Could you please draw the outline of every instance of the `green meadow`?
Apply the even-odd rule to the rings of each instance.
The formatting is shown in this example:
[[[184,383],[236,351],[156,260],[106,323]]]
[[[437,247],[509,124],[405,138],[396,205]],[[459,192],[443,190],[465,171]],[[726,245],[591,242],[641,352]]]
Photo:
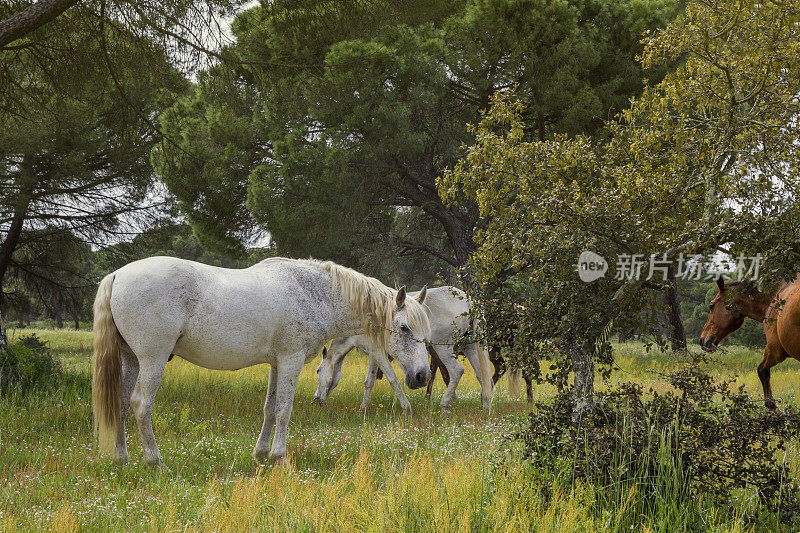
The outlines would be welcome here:
[[[414,417],[406,419],[385,379],[376,384],[368,413],[358,412],[368,360],[362,354],[351,355],[345,363],[341,382],[324,407],[313,404],[317,361],[306,366],[297,389],[288,442],[289,466],[258,467],[250,457],[261,423],[269,367],[262,365],[234,372],[208,371],[176,358],[169,364],[155,404],[154,429],[168,471],[156,472],[143,467],[135,420],[127,419],[130,462],[121,467],[97,456],[91,430],[91,331],[11,330],[11,337],[34,332],[49,343],[64,367],[64,376],[58,388],[9,395],[0,399],[0,531],[74,530],[177,531],[618,531],[623,529],[626,501],[613,508],[597,508],[596,495],[604,487],[582,486],[546,497],[527,463],[516,459],[515,444],[508,437],[524,426],[529,405],[509,395],[503,378],[497,386],[491,412],[481,411],[478,383],[468,366],[450,415],[441,414],[438,404],[445,387],[440,380],[429,403],[421,391],[409,391]],[[668,388],[659,375],[683,365],[681,359],[632,343],[616,346],[618,366],[609,383],[597,381],[597,388],[612,386],[616,380],[635,381],[659,391]],[[754,505],[752,494],[744,493],[728,509],[703,508],[703,502],[664,502],[664,506],[696,505],[703,509],[703,529],[711,531],[747,531],[766,527],[745,521],[747,507]],[[730,347],[715,356],[714,371],[721,377],[736,377],[754,396],[762,390],[754,370],[761,357],[755,349]],[[772,370],[772,383],[779,405],[800,405],[800,363],[789,360]],[[637,517],[625,531],[675,531],[684,527],[653,514]],[[800,471],[800,446],[793,442],[785,456],[797,479]],[[549,401],[555,392],[547,385],[537,385],[536,401]]]

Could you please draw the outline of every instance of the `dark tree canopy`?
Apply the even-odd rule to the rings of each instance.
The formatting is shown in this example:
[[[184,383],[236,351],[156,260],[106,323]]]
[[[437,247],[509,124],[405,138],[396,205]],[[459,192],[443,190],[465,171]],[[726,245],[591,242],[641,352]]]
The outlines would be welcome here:
[[[463,266],[474,247],[472,235],[481,224],[475,204],[443,205],[434,182],[444,169],[455,164],[468,137],[465,124],[476,121],[496,90],[514,87],[526,110],[527,136],[548,139],[555,134],[595,133],[642,88],[642,72],[635,60],[643,32],[662,26],[676,14],[674,2],[587,1],[485,0],[479,1],[415,3],[412,10],[404,2],[275,2],[242,13],[232,26],[238,42],[224,52],[240,58],[241,64],[220,66],[201,79],[193,95],[178,103],[162,117],[163,128],[180,140],[180,150],[168,144],[158,146],[152,159],[158,172],[180,201],[204,241],[221,249],[233,250],[257,228],[269,230],[280,253],[299,256],[312,254],[363,266],[353,249],[377,243],[384,254],[402,250],[424,252],[451,266]],[[432,222],[421,235],[405,232],[397,222],[404,209]],[[200,155],[200,164],[183,160],[178,151]],[[234,131],[217,125],[238,123]]]
[[[4,59],[1,78],[9,92],[1,92],[0,135],[0,227],[3,231],[0,246],[0,284],[9,270],[29,271],[32,267],[18,250],[55,246],[75,236],[88,243],[103,243],[114,233],[124,235],[144,226],[136,223],[158,218],[165,195],[156,193],[149,153],[159,136],[139,115],[154,116],[160,112],[168,90],[183,91],[186,83],[164,56],[159,63],[142,64],[140,50],[122,45],[131,35],[108,26],[103,40],[99,42],[89,33],[74,31],[72,13],[63,15],[49,25],[50,30],[64,30],[63,36],[48,41],[53,55],[48,62],[39,61],[39,51],[24,49],[0,53]],[[114,43],[115,79],[110,79],[106,71],[84,67],[87,56],[103,54],[104,43]],[[68,54],[73,45],[84,52],[76,57]],[[52,282],[58,284],[58,273],[54,271]],[[120,97],[119,88],[125,92],[125,99]],[[58,46],[62,41],[68,42],[63,49]]]

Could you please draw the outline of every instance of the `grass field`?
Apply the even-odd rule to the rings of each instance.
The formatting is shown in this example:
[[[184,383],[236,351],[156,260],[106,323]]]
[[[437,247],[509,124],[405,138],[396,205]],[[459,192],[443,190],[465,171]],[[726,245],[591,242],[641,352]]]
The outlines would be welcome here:
[[[250,457],[260,428],[268,370],[264,365],[234,372],[207,371],[176,358],[169,365],[155,405],[154,428],[168,472],[159,473],[143,468],[135,421],[128,419],[130,462],[121,468],[97,457],[91,434],[90,380],[91,332],[78,331],[23,330],[40,334],[60,357],[66,374],[59,389],[8,397],[0,400],[0,531],[29,530],[224,531],[281,530],[303,531],[392,530],[417,531],[619,531],[621,508],[599,515],[590,504],[595,487],[578,487],[570,493],[558,494],[546,504],[526,465],[513,459],[514,449],[506,438],[524,423],[528,407],[523,400],[509,398],[503,379],[496,390],[492,413],[481,412],[478,385],[471,370],[466,371],[451,415],[442,415],[437,405],[444,388],[440,381],[429,404],[421,391],[410,391],[414,417],[406,420],[385,379],[376,384],[369,413],[358,412],[367,360],[362,355],[352,356],[345,363],[342,381],[325,406],[313,405],[316,362],[305,366],[298,388],[287,443],[291,466],[258,468]],[[640,344],[617,346],[619,369],[611,380],[634,380],[660,390],[666,387],[657,375],[682,364],[670,355],[644,351]],[[761,355],[752,349],[730,348],[719,356],[719,376],[738,375],[753,394],[761,392],[754,370]],[[800,405],[800,363],[789,361],[773,369],[773,388],[779,401]],[[704,519],[710,531],[746,530],[733,509],[709,510]],[[634,529],[645,531],[671,531],[670,524],[654,518],[642,520]],[[538,400],[546,401],[554,391],[543,384],[534,390]],[[796,473],[800,471],[796,442],[787,458]]]

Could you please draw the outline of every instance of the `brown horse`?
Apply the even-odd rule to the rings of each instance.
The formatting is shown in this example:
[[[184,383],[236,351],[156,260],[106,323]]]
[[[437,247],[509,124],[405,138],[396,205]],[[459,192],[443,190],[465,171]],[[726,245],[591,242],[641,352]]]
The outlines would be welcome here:
[[[763,323],[766,336],[766,344],[763,360],[758,367],[758,375],[763,387],[765,406],[770,409],[776,409],[770,383],[770,368],[790,357],[800,360],[800,278],[790,283],[785,282],[775,291],[760,292],[752,281],[725,283],[721,276],[717,281],[719,291],[710,303],[710,312],[706,323],[701,333],[700,344],[705,351],[713,351],[723,339],[742,325],[746,317]]]

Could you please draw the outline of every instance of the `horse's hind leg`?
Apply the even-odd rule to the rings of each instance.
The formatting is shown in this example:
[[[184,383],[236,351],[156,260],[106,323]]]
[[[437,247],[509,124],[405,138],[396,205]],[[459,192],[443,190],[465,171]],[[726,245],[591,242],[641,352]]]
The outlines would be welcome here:
[[[276,415],[277,367],[271,365],[268,381],[268,389],[264,406],[264,418],[260,435],[253,452],[253,456],[256,461],[260,463],[266,462],[268,458],[270,450],[270,442],[275,425]]]
[[[286,453],[286,445],[288,426],[291,415],[297,383],[306,357],[306,350],[294,354],[277,364],[277,371],[275,417],[275,427],[273,441],[269,455],[270,459],[279,462],[283,461]]]
[[[120,463],[125,463],[128,459],[128,454],[126,446],[126,421],[130,408],[131,399],[134,388],[137,381],[139,370],[139,365],[138,360],[134,354],[127,345],[123,345],[120,352],[121,356],[122,370],[122,395],[120,405],[120,414],[119,423],[117,429],[116,452],[115,460]]]
[[[772,344],[767,344],[764,353],[764,358],[757,368],[758,376],[761,382],[763,389],[765,406],[769,409],[775,409],[776,405],[773,397],[770,380],[770,369],[774,366],[786,359],[787,355],[785,351],[780,345]]]
[[[500,354],[500,349],[496,347],[489,350],[489,358],[494,368],[494,372],[492,380],[495,386],[505,371],[504,364],[505,363],[503,358]]]
[[[464,372],[464,368],[454,355],[453,347],[448,345],[441,345],[437,350],[440,360],[447,370],[450,380],[445,392],[440,403],[443,412],[448,412],[450,405],[454,398],[456,389],[461,378]]]
[[[464,346],[463,354],[469,362],[473,369],[478,382],[481,387],[482,395],[485,388],[488,384],[483,383],[484,379],[480,367],[480,357],[478,351],[478,345],[474,343],[471,343]],[[488,409],[492,403],[485,398],[483,398],[483,408]]]
[[[155,467],[161,466],[161,456],[157,446],[152,427],[152,415],[156,393],[162,380],[165,366],[169,355],[169,351],[157,356],[139,357],[139,372],[130,403],[138,424],[142,445],[145,464]]]

